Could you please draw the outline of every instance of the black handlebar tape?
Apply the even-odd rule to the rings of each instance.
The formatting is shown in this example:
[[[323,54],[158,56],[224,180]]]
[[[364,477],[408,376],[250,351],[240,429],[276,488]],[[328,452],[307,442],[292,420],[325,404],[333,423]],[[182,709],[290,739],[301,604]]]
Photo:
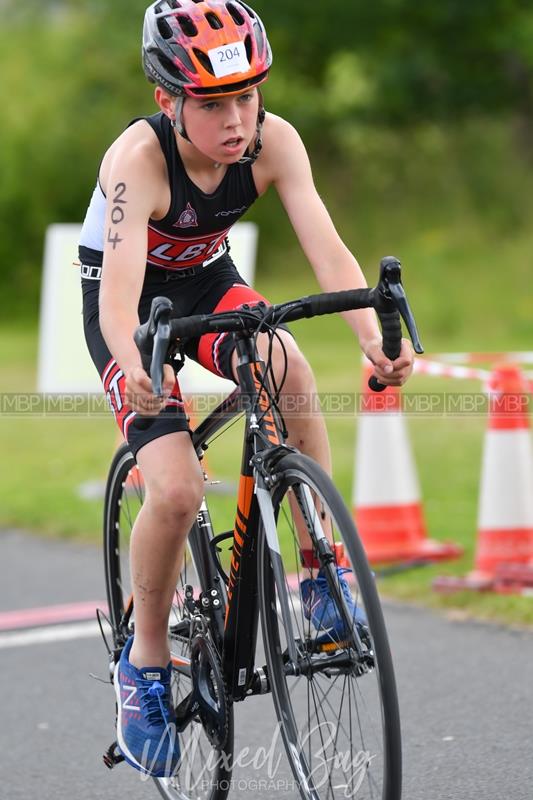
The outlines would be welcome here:
[[[369,388],[373,391],[377,393],[384,391],[387,387],[379,382],[376,376],[372,375],[369,379],[368,384]]]
[[[394,361],[399,357],[401,351],[402,333],[400,317],[400,313],[396,310],[390,313],[384,313],[380,314],[380,319],[382,328],[383,342],[383,351],[388,358]]]
[[[207,332],[208,328],[207,324],[209,320],[205,315],[198,315],[180,319],[173,319],[171,322],[171,338],[181,339],[188,338],[197,338]]]
[[[198,315],[180,319],[174,319],[171,323],[171,338],[182,339],[197,338],[207,333],[220,333],[241,331],[245,327],[242,320],[238,318],[232,319],[231,315],[239,312],[230,311],[226,312],[221,312],[215,316],[207,315]]]
[[[373,295],[374,289],[366,289],[349,290],[323,295],[312,295],[297,302],[291,307],[286,304],[274,307],[272,316],[268,319],[271,325],[279,316],[285,322],[295,321],[303,318],[374,306]],[[241,331],[247,325],[240,319],[231,319],[231,311],[226,315],[222,312],[214,317],[207,315],[200,315],[179,319],[173,319],[171,323],[171,338],[196,338],[206,333]]]
[[[380,312],[379,316],[382,328],[383,342],[383,351],[389,359],[394,360],[399,357],[401,350],[402,332],[399,312],[396,310],[389,313]],[[374,375],[370,377],[368,384],[370,389],[375,392],[381,392],[385,390],[386,386],[380,383]]]
[[[316,316],[364,308],[373,306],[373,289],[365,289],[348,290],[331,293],[324,295],[315,295],[307,297],[302,303],[303,309],[298,318],[302,318],[302,316]],[[283,318],[290,321],[290,311],[289,316]]]

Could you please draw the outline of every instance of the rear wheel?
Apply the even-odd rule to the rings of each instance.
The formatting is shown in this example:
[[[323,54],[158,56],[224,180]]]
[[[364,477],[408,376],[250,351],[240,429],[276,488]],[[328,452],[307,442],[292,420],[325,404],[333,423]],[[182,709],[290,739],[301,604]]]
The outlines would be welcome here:
[[[132,601],[129,554],[130,539],[135,521],[144,500],[144,487],[141,474],[129,449],[124,445],[117,451],[110,469],[106,491],[104,515],[104,553],[107,596],[116,652],[120,651],[135,628],[135,613]],[[179,736],[182,758],[178,772],[174,777],[154,780],[162,796],[172,800],[225,800],[230,787],[233,746],[233,712],[230,705],[227,711],[227,731],[223,746],[212,745],[212,732],[205,729],[199,716],[194,719]],[[190,617],[186,607],[185,589],[188,585],[194,587],[194,597],[213,588],[214,571],[209,560],[209,549],[205,531],[196,523],[190,532],[182,570],[178,578],[169,620],[169,639],[173,669],[171,685],[173,703],[176,708],[192,692],[191,659],[199,659],[198,648],[192,653],[187,622]],[[203,649],[201,657],[216,655],[217,649],[213,646]],[[208,673],[207,678],[215,694],[218,690],[215,675],[211,681]],[[216,630],[208,632],[208,640],[217,641]],[[220,590],[223,582],[219,581],[215,587]]]
[[[288,598],[288,619],[282,615],[279,592],[273,578],[271,555],[265,535],[260,536],[260,586],[262,623],[269,676],[281,733],[293,772],[303,798],[324,799],[354,797],[372,800],[398,800],[401,796],[401,746],[399,713],[392,661],[382,612],[373,577],[352,519],[331,480],[312,460],[300,455],[290,455],[277,465],[276,471],[281,477],[273,495],[285,582],[283,592]],[[316,552],[319,548],[320,530],[331,536],[336,546],[318,560],[331,597],[329,627],[317,630],[308,617],[319,612],[309,608],[321,596],[318,591],[306,607],[299,586],[304,579],[316,580],[318,570],[302,567],[298,531],[307,530]],[[350,612],[343,590],[342,580],[346,580],[357,611]],[[338,567],[341,563],[350,569],[340,576]]]

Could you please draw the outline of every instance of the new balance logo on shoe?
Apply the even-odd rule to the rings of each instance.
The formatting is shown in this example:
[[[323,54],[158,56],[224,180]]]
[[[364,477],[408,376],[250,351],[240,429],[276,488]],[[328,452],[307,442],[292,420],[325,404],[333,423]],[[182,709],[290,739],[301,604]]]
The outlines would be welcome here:
[[[123,709],[134,711],[141,711],[140,706],[132,705],[131,702],[133,698],[137,692],[137,687],[126,684],[122,684],[121,688],[127,695],[125,700],[122,705]]]

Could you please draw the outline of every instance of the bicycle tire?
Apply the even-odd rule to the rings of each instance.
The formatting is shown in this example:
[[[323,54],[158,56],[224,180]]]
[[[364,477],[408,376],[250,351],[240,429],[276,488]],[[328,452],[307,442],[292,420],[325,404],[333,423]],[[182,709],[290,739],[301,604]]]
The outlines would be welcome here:
[[[135,519],[144,499],[144,490],[140,472],[128,447],[125,443],[117,451],[110,467],[104,502],[104,556],[106,589],[110,619],[113,631],[115,649],[119,652],[134,629],[134,620],[124,617],[128,605],[130,576],[128,564],[129,540]],[[180,736],[182,755],[181,764],[175,778],[153,778],[160,795],[169,800],[225,800],[231,786],[231,766],[233,754],[233,710],[230,705],[228,712],[228,725],[225,745],[222,749],[212,746],[203,732],[199,721],[193,721]],[[172,611],[169,620],[169,627],[174,627],[182,614],[183,587],[188,583],[203,591],[212,588],[213,564],[205,564],[209,550],[206,533],[196,522],[189,535],[184,567],[179,577]],[[174,667],[172,679],[173,702],[175,706],[190,690],[190,680]],[[172,657],[182,660],[187,658],[188,646],[183,637],[178,637],[169,633]],[[202,780],[195,779],[193,767],[197,760],[200,765]],[[212,773],[205,772],[205,764],[213,763]],[[191,763],[185,760],[186,753]]]
[[[373,576],[352,518],[330,478],[313,460],[300,454],[290,454],[276,465],[277,485],[272,494],[279,539],[287,538],[287,528],[292,529],[294,557],[282,543],[285,589],[289,595],[291,622],[298,653],[298,663],[304,668],[312,662],[318,670],[291,677],[288,673],[287,641],[265,531],[261,528],[258,552],[261,619],[268,672],[281,735],[300,794],[306,800],[353,796],[375,800],[400,800],[402,767],[400,719],[394,670],[382,611]],[[302,578],[298,536],[294,529],[296,516],[303,520],[296,496],[305,497],[305,486],[312,494],[313,512],[325,528],[326,513],[334,523],[334,535],[341,538],[355,581],[355,598],[357,605],[366,614],[367,626],[355,626],[365,644],[365,657],[374,661],[369,671],[358,676],[354,655],[354,640],[335,645],[336,637],[319,645],[324,636],[315,631],[303,612],[298,584]],[[346,659],[350,666],[326,676],[320,660],[331,662],[331,653]],[[311,760],[321,747],[323,751],[318,772]],[[330,747],[331,741],[324,741],[323,732],[332,734],[335,727],[334,753]],[[347,727],[343,716],[347,707],[355,712]],[[333,705],[341,688],[340,706],[337,717]],[[342,749],[343,741],[349,749],[350,759]],[[329,569],[337,575],[334,563]]]

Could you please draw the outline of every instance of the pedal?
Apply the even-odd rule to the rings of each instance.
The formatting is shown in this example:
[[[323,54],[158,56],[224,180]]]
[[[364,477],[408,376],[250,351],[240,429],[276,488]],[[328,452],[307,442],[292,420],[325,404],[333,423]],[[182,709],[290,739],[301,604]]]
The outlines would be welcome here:
[[[118,744],[115,740],[112,744],[104,754],[103,759],[105,766],[109,769],[113,769],[117,764],[122,763],[125,759],[118,749]]]

